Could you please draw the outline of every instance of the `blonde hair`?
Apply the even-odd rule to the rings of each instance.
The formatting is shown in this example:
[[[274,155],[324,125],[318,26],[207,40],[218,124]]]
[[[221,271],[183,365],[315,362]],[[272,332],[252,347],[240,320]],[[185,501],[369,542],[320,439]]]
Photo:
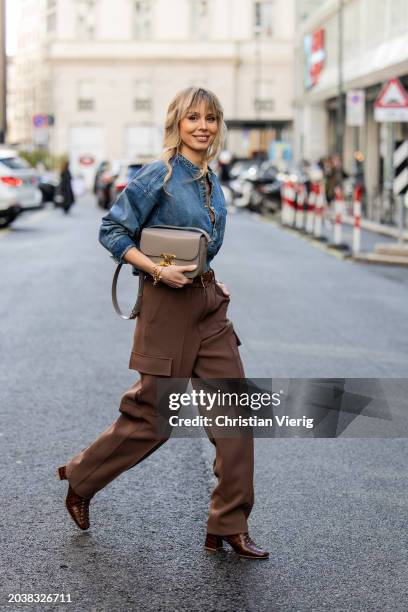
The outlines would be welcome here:
[[[225,140],[227,129],[224,120],[224,116],[223,109],[216,95],[212,92],[206,89],[198,87],[189,87],[177,93],[168,106],[165,122],[165,128],[162,153],[161,158],[164,162],[168,171],[164,178],[164,186],[172,175],[172,167],[169,160],[178,153],[181,144],[179,124],[189,111],[195,108],[204,102],[208,111],[214,113],[218,122],[218,132],[207,151],[203,166],[196,178],[197,180],[206,174],[208,170],[208,164],[218,155]]]

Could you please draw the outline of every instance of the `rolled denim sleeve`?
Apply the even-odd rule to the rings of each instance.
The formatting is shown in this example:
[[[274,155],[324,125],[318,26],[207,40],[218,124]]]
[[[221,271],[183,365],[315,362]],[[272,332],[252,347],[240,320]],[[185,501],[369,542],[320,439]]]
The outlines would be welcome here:
[[[99,241],[111,254],[114,260],[118,263],[127,263],[123,258],[127,251],[132,247],[136,246],[135,242],[143,226],[153,209],[156,203],[156,198],[134,180],[129,183],[119,196],[108,213],[102,219],[102,223],[99,230]]]

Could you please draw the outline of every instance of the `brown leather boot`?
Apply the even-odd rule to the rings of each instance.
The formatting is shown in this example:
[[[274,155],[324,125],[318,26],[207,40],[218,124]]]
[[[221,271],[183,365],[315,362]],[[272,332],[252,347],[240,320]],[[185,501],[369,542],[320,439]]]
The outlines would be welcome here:
[[[269,552],[256,545],[247,532],[237,534],[221,536],[207,533],[204,547],[208,550],[215,551],[223,548],[223,541],[227,542],[239,556],[252,559],[267,559],[269,556]]]
[[[90,499],[79,496],[72,488],[70,484],[69,485],[68,491],[65,503],[68,511],[70,515],[78,527],[82,530],[86,530],[90,528],[89,515],[89,509]],[[57,469],[57,475],[60,480],[67,480],[66,467],[62,466]]]

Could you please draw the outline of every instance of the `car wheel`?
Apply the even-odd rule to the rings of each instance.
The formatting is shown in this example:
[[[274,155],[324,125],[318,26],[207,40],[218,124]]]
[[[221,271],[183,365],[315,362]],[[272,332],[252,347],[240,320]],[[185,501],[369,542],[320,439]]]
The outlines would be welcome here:
[[[3,218],[0,219],[0,228],[5,228],[7,227],[17,218],[18,214],[12,214],[7,217]]]

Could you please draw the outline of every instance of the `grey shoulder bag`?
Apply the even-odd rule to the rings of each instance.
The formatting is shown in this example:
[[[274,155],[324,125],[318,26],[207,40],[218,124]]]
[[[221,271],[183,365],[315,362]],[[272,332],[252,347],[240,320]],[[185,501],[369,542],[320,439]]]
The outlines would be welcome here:
[[[198,268],[189,272],[183,272],[187,278],[194,278],[204,272],[210,238],[206,231],[196,227],[185,227],[158,225],[145,228],[142,230],[140,242],[140,251],[158,265],[162,266],[177,265],[190,265],[195,264]],[[119,306],[117,298],[117,282],[122,264],[118,264],[114,274],[112,285],[112,300],[115,311],[122,318],[128,320],[136,318],[140,312],[145,272],[139,271],[139,284],[136,302],[129,316],[124,315]]]

